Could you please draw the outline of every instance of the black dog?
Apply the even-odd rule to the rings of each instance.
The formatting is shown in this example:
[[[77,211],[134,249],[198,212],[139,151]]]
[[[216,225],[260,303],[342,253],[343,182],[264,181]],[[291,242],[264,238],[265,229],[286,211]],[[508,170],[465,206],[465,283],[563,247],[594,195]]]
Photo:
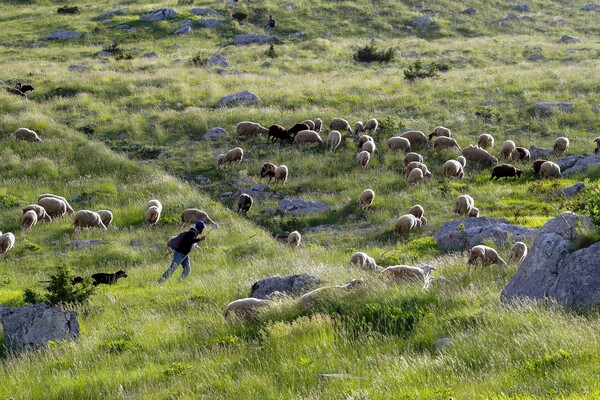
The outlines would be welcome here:
[[[125,278],[128,276],[125,271],[121,270],[114,273],[96,273],[91,276],[93,285],[96,286],[100,284],[115,284],[119,278]],[[72,282],[73,285],[83,282],[84,278],[78,276],[73,279]]]

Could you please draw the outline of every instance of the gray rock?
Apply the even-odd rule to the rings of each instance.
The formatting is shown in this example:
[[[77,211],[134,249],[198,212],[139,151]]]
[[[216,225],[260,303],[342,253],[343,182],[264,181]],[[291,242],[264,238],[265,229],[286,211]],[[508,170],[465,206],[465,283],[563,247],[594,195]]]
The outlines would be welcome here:
[[[563,176],[567,176],[585,171],[589,168],[600,168],[600,155],[591,155],[589,156],[570,156],[559,159],[557,163],[560,167]]]
[[[229,197],[233,196],[233,192],[224,192],[219,195],[222,197]]]
[[[214,54],[206,63],[206,67],[218,67],[227,68],[229,67],[229,63],[225,57],[221,55],[217,54]]]
[[[47,38],[47,39],[52,40],[66,40],[77,39],[81,37],[81,33],[71,30],[54,30]]]
[[[531,61],[541,61],[545,60],[545,57],[541,54],[534,54],[529,57]]]
[[[306,36],[306,32],[302,31],[300,32],[296,32],[289,35],[290,38],[294,39],[298,39],[302,38]]]
[[[142,55],[143,58],[156,58],[160,56],[155,52],[147,52]]]
[[[191,34],[193,33],[193,29],[191,25],[186,25],[182,27],[173,32],[173,35],[186,35]]]
[[[565,35],[561,37],[560,42],[564,43],[568,43],[579,42],[580,40],[579,38],[575,36]]]
[[[127,14],[130,11],[129,8],[125,8],[121,9],[118,9],[103,13],[100,14],[95,18],[99,20],[104,20],[110,18],[112,18],[116,16],[123,15]]]
[[[510,24],[510,20],[504,19],[505,20],[501,20],[499,24],[503,26],[509,26]]]
[[[261,192],[265,192],[266,190],[266,189],[265,185],[261,184],[256,184],[251,187],[252,192],[253,191]]]
[[[532,47],[532,51],[542,51],[542,47],[536,46],[534,47]]]
[[[179,44],[174,44],[173,47],[175,49],[179,49],[183,47]]]
[[[107,20],[103,20],[102,23],[102,24],[107,25],[112,23],[114,21],[111,19],[105,19]]]
[[[217,106],[220,107],[226,107],[238,105],[246,105],[261,104],[262,100],[254,94],[245,90],[240,92],[224,96],[218,101]]]
[[[525,4],[521,3],[517,3],[513,8],[521,12],[529,12],[530,10],[529,6]]]
[[[290,295],[301,295],[324,283],[320,279],[308,274],[300,274],[298,275],[286,276],[284,277],[276,276],[263,279],[257,281],[252,285],[249,297],[264,299],[275,291]]]
[[[225,137],[229,137],[228,133],[224,128],[220,127],[213,127],[207,132],[202,136],[202,140],[218,139],[221,138]]]
[[[207,8],[194,8],[191,10],[191,14],[196,15],[203,15],[201,16],[208,15],[215,16],[219,14],[215,11],[211,9]]]
[[[440,250],[445,251],[459,251],[468,250],[476,245],[482,244],[484,240],[492,239],[500,246],[505,246],[512,242],[536,236],[538,230],[510,224],[505,218],[497,218],[477,217],[451,221],[445,223],[438,229],[434,235]]]
[[[471,15],[475,15],[477,12],[478,11],[474,8],[468,8],[462,11],[463,14]]]
[[[134,33],[136,30],[136,28],[132,27],[133,28],[126,29],[122,32],[129,33]]]
[[[78,339],[80,332],[77,316],[74,311],[63,311],[59,308],[42,303],[24,307],[12,308],[1,308],[0,313],[4,334],[4,346],[14,351],[20,351],[26,349],[36,349],[45,346],[49,341],[60,342],[64,340],[72,341]]]
[[[247,34],[239,34],[234,37],[234,43],[236,46],[243,45],[257,44],[261,45],[266,44],[278,44],[282,42],[281,38],[274,36],[261,35]]]
[[[140,21],[147,22],[158,22],[167,19],[177,18],[180,15],[171,8],[160,8],[162,9],[153,10],[144,16],[140,17]]]
[[[286,213],[293,215],[302,215],[324,213],[330,210],[330,207],[326,204],[322,202],[314,201],[307,201],[299,199],[294,199],[286,196],[286,197],[278,202],[278,207],[281,212]]]
[[[553,149],[538,148],[532,145],[531,145],[529,149],[530,155],[531,160],[534,161],[537,159],[546,159],[551,156],[554,155]]]
[[[113,54],[111,52],[107,51],[101,51],[97,53],[96,52],[96,56],[100,57],[101,58],[105,58],[113,56]]]
[[[541,102],[535,105],[535,112],[539,114],[548,114],[553,112],[559,110],[564,112],[572,110],[574,107],[574,102],[546,101],[545,102]]]
[[[38,41],[40,42],[35,42],[30,44],[28,47],[32,47],[33,48],[38,47],[42,47],[47,45],[47,43],[43,41]]]
[[[411,23],[413,27],[418,28],[424,27],[433,24],[433,19],[431,16],[427,15],[425,16],[419,17],[413,20]]]
[[[201,19],[197,21],[197,24],[205,28],[214,29],[219,29],[224,28],[224,24],[220,21],[215,19]]]
[[[594,4],[588,4],[581,9],[584,11],[596,11],[600,10],[600,5]]]
[[[68,68],[69,71],[82,71],[86,70],[86,67],[82,65],[70,65]]]
[[[193,22],[190,20],[189,19],[185,19],[178,22],[177,25],[181,27],[188,26],[192,25]]]
[[[422,54],[420,52],[414,51],[409,51],[411,52],[402,53],[402,56],[405,57],[418,57]]]
[[[590,230],[591,220],[572,213],[563,213],[561,217],[557,217],[547,222],[541,229],[540,233],[529,250],[528,254],[511,280],[500,294],[503,301],[510,301],[523,298],[543,300],[551,299],[570,308],[600,304],[600,274],[598,274],[598,255],[600,251],[600,242],[595,243],[588,247],[574,251],[573,238],[577,236],[576,227],[581,226],[587,226]]]
[[[120,140],[123,140],[127,138],[127,135],[124,133],[120,133],[122,134],[119,134],[117,138]]]
[[[203,185],[207,185],[211,183],[213,181],[209,178],[205,177],[198,175],[200,176],[196,176],[195,179],[198,183],[198,184]]]
[[[92,239],[90,240],[73,240],[69,243],[76,249],[79,249],[95,247],[105,242],[101,239]]]
[[[116,25],[115,29],[122,30],[130,29],[130,26],[126,24],[122,24],[117,26]]]
[[[519,18],[516,14],[510,13],[505,17],[505,20],[511,21],[516,20]]]
[[[576,182],[576,183],[569,187],[563,189],[563,192],[566,197],[572,197],[576,195],[583,190],[586,186],[584,182]]]

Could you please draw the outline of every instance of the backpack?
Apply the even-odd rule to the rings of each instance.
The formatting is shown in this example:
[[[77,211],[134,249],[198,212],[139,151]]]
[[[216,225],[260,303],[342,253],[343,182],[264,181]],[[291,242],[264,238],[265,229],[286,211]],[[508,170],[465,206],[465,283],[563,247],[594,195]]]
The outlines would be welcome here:
[[[276,27],[275,26],[275,20],[271,19],[268,23],[268,26],[272,28]]]
[[[167,242],[167,247],[168,247],[174,250],[178,249],[181,243],[181,241],[187,232],[181,232],[181,233],[177,235],[170,238]]]

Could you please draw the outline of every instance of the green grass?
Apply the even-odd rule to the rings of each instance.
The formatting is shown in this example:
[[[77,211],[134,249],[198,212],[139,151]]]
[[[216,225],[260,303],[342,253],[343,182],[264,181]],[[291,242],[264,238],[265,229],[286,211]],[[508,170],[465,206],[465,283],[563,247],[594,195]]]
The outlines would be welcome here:
[[[455,196],[469,193],[484,217],[501,217],[529,227],[539,227],[557,214],[548,201],[565,211],[580,207],[587,194],[570,201],[553,195],[554,185],[537,183],[528,164],[518,181],[489,182],[490,169],[468,164],[464,181],[442,180],[442,163],[459,154],[421,150],[434,178],[415,188],[406,184],[401,153],[387,153],[385,142],[395,133],[407,127],[428,133],[439,124],[450,128],[461,147],[474,143],[482,132],[494,135],[497,144],[490,152],[498,156],[503,140],[512,139],[520,146],[550,147],[557,136],[568,136],[572,144],[566,155],[592,154],[599,124],[598,29],[596,13],[580,11],[585,2],[537,1],[528,13],[515,12],[512,3],[474,1],[475,16],[464,15],[465,3],[452,0],[429,5],[413,1],[293,1],[293,6],[268,0],[238,3],[235,9],[249,16],[238,23],[224,4],[197,0],[193,4],[85,1],[13,0],[4,2],[0,33],[0,78],[10,87],[15,79],[36,87],[27,100],[0,93],[0,230],[15,232],[18,245],[0,261],[0,304],[21,306],[24,288],[40,289],[58,264],[67,265],[78,275],[125,270],[130,276],[112,287],[101,287],[86,305],[76,307],[83,334],[77,343],[51,343],[46,350],[15,355],[0,351],[0,397],[25,399],[138,398],[309,399],[340,398],[456,399],[599,398],[596,380],[600,319],[595,309],[575,314],[553,304],[501,304],[500,292],[518,267],[466,270],[466,253],[441,254],[432,233],[451,218]],[[377,117],[381,128],[373,135],[380,152],[361,173],[356,166],[356,145],[346,134],[336,154],[317,147],[272,146],[262,137],[242,141],[236,137],[235,124],[244,120],[288,126],[320,116],[326,127],[333,116],[353,122]],[[250,323],[226,322],[221,313],[230,301],[247,296],[253,282],[264,277],[308,272],[336,285],[358,277],[366,281],[366,287],[328,297],[313,310],[301,310],[293,299],[285,299]],[[177,273],[163,286],[154,285],[170,261],[163,258],[166,240],[179,230],[179,213],[190,206],[207,211],[220,225],[192,256],[192,272],[185,284],[177,282]],[[65,196],[76,209],[111,209],[116,218],[106,234],[89,229],[74,237],[70,218],[39,224],[26,233],[19,232],[21,208],[48,192]],[[346,268],[354,251],[366,251],[381,265],[436,265],[436,275],[449,279],[425,292],[417,285],[401,285],[381,279],[375,274]],[[237,33],[261,33],[270,13],[278,21],[273,33],[285,39],[274,47],[275,59],[265,54],[269,47],[227,45],[220,51],[231,65],[223,71],[194,65],[193,59],[207,59]],[[285,185],[266,184],[269,195],[257,198],[246,218],[235,214],[235,201],[221,194],[256,185],[263,162],[288,165],[290,175]],[[322,201],[332,208],[326,214],[297,217],[266,212],[285,196]],[[193,7],[215,8],[225,28],[217,30],[195,27],[193,35],[173,37],[179,19],[200,19],[190,13]],[[417,203],[423,205],[429,226],[402,239],[392,235],[393,222]],[[401,73],[416,61],[410,52],[417,51],[423,63],[451,66],[437,77],[408,82]],[[372,41],[378,49],[395,49],[395,58],[386,64],[354,62],[353,54]],[[261,105],[217,108],[221,96],[247,89],[261,97]],[[172,22],[142,23],[137,16],[158,7],[173,7],[181,16]],[[29,48],[56,29],[74,29],[84,34],[81,39]],[[216,170],[216,155],[238,145],[245,151],[243,164]],[[146,201],[159,198],[164,206],[160,222],[153,229],[142,226]],[[539,115],[533,110],[536,103],[549,100],[574,101],[573,111]],[[21,126],[37,131],[45,143],[16,143],[9,135]],[[273,238],[297,229],[302,233],[302,247],[292,250]],[[588,171],[559,181],[558,188],[584,180],[594,186],[599,171]],[[97,58],[96,53],[114,43],[133,59]],[[358,196],[368,187],[377,193],[373,205],[365,214],[358,209]],[[227,129],[230,137],[203,142],[202,135],[215,125]],[[127,6],[131,12],[103,23],[95,17],[102,12]],[[74,239],[103,239],[96,248],[76,250],[69,243]],[[432,11],[435,26],[413,29],[411,21]],[[318,379],[322,373],[344,373],[361,379]],[[61,5],[79,6],[80,14],[66,15],[55,12]],[[558,41],[564,33],[581,37],[581,42],[565,44]],[[499,24],[508,13],[532,17]],[[136,28],[133,34],[114,29],[122,23]],[[85,72],[68,71],[71,64],[85,65]],[[446,336],[451,342],[440,349],[435,343]],[[530,61],[534,53],[544,54],[545,61]],[[592,231],[582,246],[598,236]],[[141,57],[154,50],[159,58]],[[505,259],[509,248],[497,248]],[[305,31],[299,40],[288,35]],[[201,186],[198,177],[211,179]]]

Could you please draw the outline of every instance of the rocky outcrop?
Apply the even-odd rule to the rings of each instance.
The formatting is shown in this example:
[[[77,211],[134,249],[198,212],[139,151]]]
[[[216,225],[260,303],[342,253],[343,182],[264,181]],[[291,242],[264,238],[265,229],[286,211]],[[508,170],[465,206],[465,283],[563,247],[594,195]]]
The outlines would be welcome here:
[[[245,90],[243,91],[225,96],[218,101],[217,106],[220,107],[225,107],[237,105],[248,105],[259,104],[263,102],[259,97],[252,93]]]
[[[202,136],[202,140],[218,139],[229,136],[228,132],[223,128],[221,127],[213,127],[207,132]]]
[[[596,155],[590,156],[570,156],[559,159],[557,163],[560,167],[563,176],[567,176],[585,171],[589,168],[600,168],[600,156]]]
[[[266,44],[278,44],[282,42],[281,38],[274,36],[259,35],[249,34],[241,34],[234,37],[234,43],[236,46],[240,45],[261,44],[259,45]]]
[[[166,19],[170,19],[179,17],[179,14],[171,8],[162,8],[160,9],[153,10],[144,16],[140,17],[140,21],[147,22],[157,22],[162,21]]]
[[[277,291],[284,294],[293,295],[301,295],[324,283],[320,279],[308,274],[301,274],[283,277],[277,276],[271,277],[259,280],[252,285],[249,297],[252,297],[262,299],[267,299],[269,295]]]
[[[600,305],[600,274],[598,273],[600,248],[600,242],[578,250],[574,250],[574,240],[578,234],[578,227],[590,227],[590,219],[571,213],[563,213],[561,217],[554,218],[546,223],[530,249],[526,257],[512,279],[502,292],[501,297],[505,302],[523,298],[540,300],[545,299],[550,299],[569,307],[577,307],[593,305]]]
[[[54,30],[47,38],[47,39],[52,40],[66,40],[77,39],[81,37],[81,33],[71,30]]]
[[[302,215],[323,213],[329,211],[330,207],[326,203],[315,201],[307,201],[299,199],[294,199],[286,196],[286,197],[278,202],[278,207],[279,211],[293,215]]]

